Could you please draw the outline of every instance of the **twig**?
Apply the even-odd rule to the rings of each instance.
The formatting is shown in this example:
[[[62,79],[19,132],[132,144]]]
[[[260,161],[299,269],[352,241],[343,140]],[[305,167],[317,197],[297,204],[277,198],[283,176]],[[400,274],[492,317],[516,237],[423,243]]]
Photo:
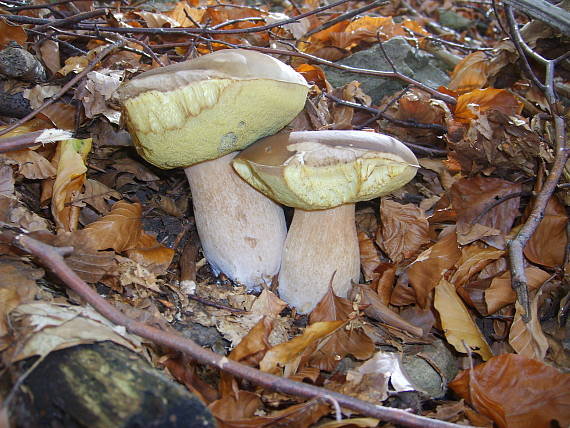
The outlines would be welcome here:
[[[482,211],[480,212],[478,216],[474,218],[471,222],[473,224],[479,223],[484,216],[490,211],[494,208],[503,203],[513,198],[531,196],[534,194],[532,192],[522,191],[520,192],[516,192],[509,194],[505,195],[494,200],[484,206]]]
[[[39,9],[50,9],[55,6],[70,3],[76,0],[60,0],[52,3],[43,4],[39,4],[35,5],[33,4],[11,7],[7,10],[12,11],[28,10]]]
[[[324,30],[338,23],[351,18],[369,10],[383,6],[390,2],[383,0],[377,0],[372,3],[368,5],[359,8],[343,14],[337,17],[326,22],[320,26],[306,33],[303,37],[306,37]]]
[[[47,129],[45,130],[37,131],[6,138],[0,138],[0,153],[4,153],[17,150],[20,150],[42,144],[50,143],[72,138],[72,134],[68,131],[56,129]]]
[[[565,55],[552,60],[548,60],[530,49],[522,38],[515,20],[512,8],[507,5],[506,13],[510,31],[510,37],[516,48],[525,67],[530,74],[533,82],[542,90],[548,103],[554,126],[555,158],[548,175],[534,201],[530,214],[517,235],[509,244],[509,256],[512,281],[512,288],[516,291],[518,300],[524,310],[522,317],[525,322],[530,322],[531,316],[527,277],[525,273],[523,249],[536,230],[544,215],[545,208],[555,189],[561,176],[569,155],[567,144],[564,118],[558,100],[554,83],[554,76],[555,66]],[[540,82],[530,68],[524,52],[545,66],[546,70],[544,83]]]
[[[570,12],[551,4],[544,0],[503,0],[503,2],[507,4],[509,9],[515,8],[523,12],[531,17],[539,20],[558,30],[566,35],[570,35]]]
[[[101,60],[113,51],[124,44],[124,40],[120,40],[107,46],[88,64],[86,68],[67,83],[62,88],[57,94],[47,100],[40,106],[30,113],[10,126],[0,131],[0,136],[4,135],[22,125],[34,117],[62,96],[74,85],[85,77],[88,73],[94,69]]]
[[[409,121],[397,119],[384,113],[378,109],[361,104],[343,100],[329,93],[323,93],[326,97],[339,104],[349,107],[366,111],[376,115],[397,125],[402,127],[409,128],[430,129],[435,131],[439,134],[443,134],[447,133],[447,129],[443,126],[438,124],[422,123],[414,121]]]
[[[80,22],[84,20],[91,19],[95,17],[103,16],[107,13],[107,9],[99,9],[72,15],[62,19],[52,20],[48,20],[51,22],[39,26],[34,29],[37,31],[42,31],[47,29],[51,27],[55,28],[59,27],[63,27]]]
[[[412,414],[403,410],[376,405],[339,393],[264,372],[237,362],[203,348],[191,340],[169,331],[164,331],[141,322],[131,319],[115,308],[82,280],[66,264],[63,258],[49,245],[22,234],[17,235],[11,232],[0,233],[0,241],[7,242],[34,256],[47,268],[53,272],[70,288],[101,314],[115,324],[125,327],[130,333],[138,335],[157,344],[182,352],[202,363],[210,365],[236,376],[246,379],[265,388],[309,399],[313,398],[334,399],[341,406],[369,416],[410,427],[427,428],[459,428],[459,425]]]

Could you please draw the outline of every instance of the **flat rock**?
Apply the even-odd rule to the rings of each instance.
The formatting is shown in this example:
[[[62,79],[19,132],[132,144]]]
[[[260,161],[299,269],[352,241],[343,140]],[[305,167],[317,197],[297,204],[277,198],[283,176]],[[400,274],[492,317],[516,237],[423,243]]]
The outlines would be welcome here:
[[[395,66],[397,71],[435,89],[442,85],[448,85],[450,78],[447,73],[448,68],[444,63],[432,55],[420,49],[415,48],[401,36],[391,39],[383,44],[384,50]],[[363,90],[372,97],[373,103],[377,104],[384,96],[392,94],[404,88],[407,84],[399,80],[359,74],[324,66],[327,78],[333,87],[340,87],[354,80],[361,82]],[[354,67],[384,71],[392,71],[391,65],[387,62],[380,46],[377,44],[370,48],[359,52],[336,62],[340,64]]]

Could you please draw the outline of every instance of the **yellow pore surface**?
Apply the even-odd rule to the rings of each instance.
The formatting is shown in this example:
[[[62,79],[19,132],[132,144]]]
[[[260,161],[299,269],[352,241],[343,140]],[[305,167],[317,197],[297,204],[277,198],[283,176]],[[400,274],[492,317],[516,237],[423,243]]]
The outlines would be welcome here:
[[[265,166],[239,159],[234,160],[234,169],[250,184],[272,199],[288,206],[309,210],[327,209],[347,203],[353,203],[371,199],[391,193],[409,182],[416,175],[417,167],[404,161],[396,155],[341,147],[334,147],[311,143],[315,147],[311,151],[298,153],[281,166]]]
[[[213,79],[191,84],[171,92],[149,91],[127,100],[125,104],[125,112],[126,122],[138,151],[146,160],[160,168],[186,167],[202,161],[218,158],[233,151],[240,150],[262,137],[273,134],[290,122],[303,109],[308,88],[302,85],[264,79],[251,80]]]

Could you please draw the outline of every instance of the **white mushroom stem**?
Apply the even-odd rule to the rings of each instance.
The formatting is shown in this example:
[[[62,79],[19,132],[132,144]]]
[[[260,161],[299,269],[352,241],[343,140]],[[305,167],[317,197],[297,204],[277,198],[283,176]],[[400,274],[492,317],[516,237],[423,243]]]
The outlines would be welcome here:
[[[297,309],[298,313],[308,313],[315,307],[326,293],[331,282],[336,295],[346,297],[354,281],[359,281],[360,269],[359,248],[355,220],[355,204],[346,204],[329,210],[311,211],[296,209],[285,243],[279,281],[279,292],[281,298]]]
[[[216,274],[222,272],[235,282],[245,285],[250,289],[258,288],[264,284],[270,284],[273,276],[278,273],[281,261],[283,244],[287,233],[283,211],[280,206],[250,186],[237,175],[230,164],[236,152],[215,160],[206,161],[184,169],[190,184],[196,225],[205,256]]]

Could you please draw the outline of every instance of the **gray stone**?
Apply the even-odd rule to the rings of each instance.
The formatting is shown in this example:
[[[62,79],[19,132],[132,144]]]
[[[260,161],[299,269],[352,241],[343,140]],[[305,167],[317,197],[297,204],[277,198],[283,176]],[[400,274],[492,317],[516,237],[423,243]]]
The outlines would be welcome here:
[[[414,346],[413,353],[405,352],[402,358],[402,365],[405,372],[411,382],[423,392],[427,393],[430,397],[439,398],[446,394],[447,388],[447,384],[458,374],[458,369],[456,357],[452,353],[441,340],[437,339],[433,344],[427,345]],[[433,366],[438,367],[435,370]],[[426,361],[430,360],[431,364]]]
[[[472,21],[450,10],[443,9],[439,9],[439,22],[441,25],[454,30],[461,31],[468,29],[472,25]]]
[[[422,83],[432,88],[436,88],[449,83],[450,79],[446,71],[446,65],[429,53],[413,47],[403,38],[397,37],[391,39],[383,44],[384,49],[394,64],[397,71]],[[378,103],[384,96],[392,94],[407,86],[405,82],[395,79],[383,78],[354,73],[329,67],[324,67],[327,78],[333,87],[340,87],[354,80],[361,82],[363,90],[371,97],[374,103]],[[337,62],[339,64],[355,67],[383,71],[392,71],[391,67],[385,58],[379,45],[377,44],[370,48],[356,53]]]

